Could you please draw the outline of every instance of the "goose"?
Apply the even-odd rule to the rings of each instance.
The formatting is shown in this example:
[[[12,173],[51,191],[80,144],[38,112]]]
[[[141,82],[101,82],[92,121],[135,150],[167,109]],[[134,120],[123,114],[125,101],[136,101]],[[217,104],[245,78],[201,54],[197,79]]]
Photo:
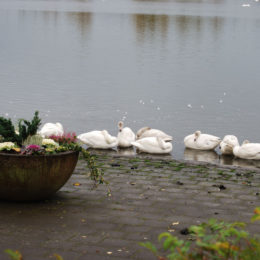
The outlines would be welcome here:
[[[239,143],[237,137],[233,135],[226,135],[222,141],[221,141],[220,145],[220,149],[223,155],[233,155],[233,148],[238,145],[239,145]]]
[[[124,124],[121,120],[118,124],[119,131],[117,136],[118,142],[118,146],[124,148],[130,147],[132,146],[131,142],[135,141],[135,135],[133,131],[128,127],[124,127],[123,128]]]
[[[201,150],[213,150],[220,144],[221,140],[220,138],[215,136],[206,134],[202,134],[201,131],[197,131],[193,134],[189,135],[184,138],[184,143],[186,148]]]
[[[245,140],[242,144],[241,146],[237,145],[233,148],[233,154],[237,157],[242,159],[259,160],[260,160],[260,143],[251,143],[247,140]]]
[[[156,129],[152,129],[149,127],[144,127],[140,129],[139,129],[136,134],[136,138],[137,140],[140,139],[147,137],[161,137],[166,141],[171,141],[173,140],[172,136],[169,135],[160,130]]]
[[[55,123],[57,124],[51,123],[48,123],[44,124],[40,131],[37,133],[40,134],[43,138],[52,136],[53,135],[58,136],[62,136],[64,134],[63,125],[62,127],[61,123]]]
[[[78,139],[92,148],[103,149],[110,149],[116,147],[118,143],[118,141],[116,137],[110,135],[107,130],[98,131],[96,130],[94,131],[93,131],[81,134],[78,136],[77,137]]]
[[[132,142],[132,145],[139,149],[140,151],[153,154],[167,154],[171,152],[172,150],[172,145],[170,142],[166,142],[162,137],[156,136],[158,137],[145,137],[134,142]]]

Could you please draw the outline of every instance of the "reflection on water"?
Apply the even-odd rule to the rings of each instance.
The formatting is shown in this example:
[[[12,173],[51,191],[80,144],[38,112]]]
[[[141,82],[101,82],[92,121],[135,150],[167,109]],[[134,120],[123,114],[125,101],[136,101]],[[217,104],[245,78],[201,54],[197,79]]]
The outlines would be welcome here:
[[[202,151],[193,149],[189,149],[187,147],[184,151],[184,160],[197,161],[199,161],[211,163],[218,163],[219,161],[219,155],[214,151]]]
[[[234,157],[235,156],[229,155],[221,155],[220,158],[220,164],[227,165],[233,165],[235,160]]]
[[[155,32],[159,32],[161,37],[163,38],[167,38],[168,29],[169,23],[169,17],[166,15],[149,15],[139,14],[135,14],[133,15],[133,19],[136,29],[137,37],[138,41],[143,42],[148,39],[152,38],[156,36]]]
[[[260,161],[258,160],[246,160],[240,159],[236,159],[233,161],[233,165],[237,166],[246,167],[255,167],[260,168]]]
[[[224,24],[225,18],[221,17],[208,17],[206,20],[204,17],[198,16],[175,16],[173,19],[176,26],[176,28],[180,36],[187,38],[187,36],[194,35],[197,39],[202,38],[206,31],[211,34],[212,37],[217,38],[219,37],[224,27]]]
[[[90,33],[92,26],[92,22],[93,16],[91,13],[79,12],[72,12],[74,13],[68,12],[70,13],[66,13],[66,15],[71,21],[71,22],[75,24],[77,30],[79,30],[81,34],[83,40],[88,37],[89,32]]]
[[[117,155],[122,156],[129,157],[127,156],[132,157],[136,155],[134,148],[133,150],[133,147],[129,148],[127,148],[119,149],[117,151]]]
[[[215,152],[209,154],[184,152],[183,137],[199,129],[204,132],[223,137],[227,134],[235,134],[241,140],[248,138],[254,142],[260,142],[258,130],[260,126],[258,112],[260,108],[259,98],[260,66],[260,23],[259,12],[260,4],[255,2],[250,8],[242,8],[238,0],[134,1],[130,0],[92,1],[32,1],[0,1],[0,66],[1,90],[0,115],[8,116],[12,118],[30,118],[34,110],[39,110],[43,123],[60,121],[67,130],[82,133],[97,129],[107,129],[114,136],[117,132],[117,121],[122,120],[135,131],[144,126],[161,129],[174,137],[172,157],[178,159],[187,159],[218,162]],[[221,157],[218,163],[235,164],[236,160],[228,160]],[[113,152],[132,155],[133,150]]]
[[[187,147],[184,151],[184,160],[193,161],[198,161],[216,164],[225,165],[230,165],[244,167],[255,167],[260,168],[260,161],[254,160],[246,160],[233,157],[235,156],[224,155],[220,155],[215,152],[217,151],[203,151],[192,149],[187,149]]]
[[[222,156],[220,159],[220,164],[227,165],[231,165],[243,167],[253,167],[260,168],[260,161],[258,160],[247,160],[243,159],[235,158],[231,156],[230,157],[226,156]]]

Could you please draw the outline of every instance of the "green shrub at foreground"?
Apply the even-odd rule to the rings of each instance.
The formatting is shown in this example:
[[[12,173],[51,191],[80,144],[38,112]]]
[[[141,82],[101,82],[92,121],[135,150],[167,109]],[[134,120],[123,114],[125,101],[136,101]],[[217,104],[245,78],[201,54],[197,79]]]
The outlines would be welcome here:
[[[156,257],[160,260],[255,260],[260,259],[260,239],[256,237],[250,237],[249,233],[243,230],[245,226],[245,223],[237,222],[228,224],[222,221],[218,221],[214,219],[210,219],[207,223],[203,223],[195,226],[191,226],[189,230],[196,241],[194,246],[191,242],[185,242],[167,232],[159,234],[159,241],[163,240],[163,250],[170,252],[166,257],[160,255],[157,249],[151,242],[138,243],[153,252]],[[6,249],[5,251],[12,260],[23,260],[22,254],[18,251],[14,251],[10,249]],[[251,219],[252,222],[260,220],[260,206],[254,210],[255,215]],[[54,253],[55,260],[63,260],[62,256]]]
[[[260,238],[256,237],[250,236],[248,232],[244,230],[246,224],[241,222],[227,223],[213,219],[210,219],[207,223],[203,223],[199,225],[189,227],[191,238],[195,242],[184,241],[167,232],[161,233],[158,238],[159,242],[162,242],[163,249],[167,255],[165,256],[161,256],[156,246],[149,242],[139,244],[148,249],[160,260],[253,260],[260,259]],[[254,210],[255,215],[251,219],[252,222],[260,220],[260,206]]]

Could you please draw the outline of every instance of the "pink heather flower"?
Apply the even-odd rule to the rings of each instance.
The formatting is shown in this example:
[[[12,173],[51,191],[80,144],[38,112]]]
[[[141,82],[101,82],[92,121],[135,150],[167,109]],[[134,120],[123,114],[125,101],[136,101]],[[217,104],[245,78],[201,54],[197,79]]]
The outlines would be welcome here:
[[[53,135],[48,138],[50,138],[54,140],[54,141],[60,143],[58,144],[68,143],[66,144],[75,143],[77,139],[77,136],[75,132],[67,132],[69,133],[65,133],[61,136],[59,136]]]
[[[26,150],[29,150],[38,151],[42,148],[38,145],[35,145],[34,144],[26,146]]]

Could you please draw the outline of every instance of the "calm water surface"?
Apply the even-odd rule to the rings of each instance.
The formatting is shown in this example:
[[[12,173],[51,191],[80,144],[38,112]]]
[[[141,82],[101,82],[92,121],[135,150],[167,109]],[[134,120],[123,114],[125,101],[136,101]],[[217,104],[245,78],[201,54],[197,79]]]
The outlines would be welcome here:
[[[117,121],[122,120],[135,131],[144,126],[161,129],[175,137],[172,157],[226,163],[232,163],[214,153],[194,153],[190,151],[184,151],[183,137],[198,129],[202,131],[222,137],[227,134],[234,134],[241,140],[248,139],[253,142],[260,142],[259,128],[260,94],[260,2],[249,0],[183,0],[147,1],[137,0],[49,1],[45,0],[25,1],[0,0],[0,115],[10,117],[15,120],[22,117],[31,118],[35,110],[39,110],[44,122],[61,122],[67,131],[72,130],[80,133],[98,129],[106,129],[115,136],[117,132]],[[244,8],[242,4],[251,4]]]

